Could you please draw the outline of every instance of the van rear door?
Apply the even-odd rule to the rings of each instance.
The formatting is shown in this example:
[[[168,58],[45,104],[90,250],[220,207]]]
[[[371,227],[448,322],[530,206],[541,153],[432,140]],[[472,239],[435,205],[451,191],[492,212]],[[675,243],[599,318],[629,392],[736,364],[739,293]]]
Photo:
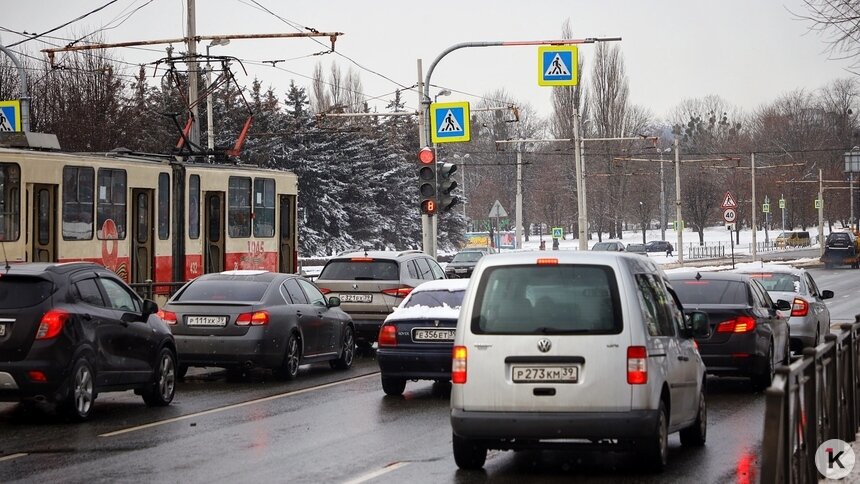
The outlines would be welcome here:
[[[515,265],[488,267],[482,272],[474,296],[474,301],[461,316],[466,318],[463,341],[467,351],[467,381],[459,389],[464,411],[482,410],[534,412],[599,411],[630,411],[632,391],[627,381],[627,349],[630,344],[630,333],[625,327],[616,274],[612,267],[604,265],[556,264]]]

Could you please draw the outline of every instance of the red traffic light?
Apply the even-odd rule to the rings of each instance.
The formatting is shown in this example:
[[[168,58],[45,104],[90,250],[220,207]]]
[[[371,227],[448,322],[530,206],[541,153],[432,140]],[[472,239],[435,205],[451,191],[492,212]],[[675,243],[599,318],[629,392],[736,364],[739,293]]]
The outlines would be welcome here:
[[[437,210],[437,205],[434,199],[427,199],[421,202],[421,212],[428,215],[434,215]]]
[[[432,148],[428,147],[424,147],[419,151],[418,156],[419,161],[423,164],[432,164],[435,160],[435,154]]]

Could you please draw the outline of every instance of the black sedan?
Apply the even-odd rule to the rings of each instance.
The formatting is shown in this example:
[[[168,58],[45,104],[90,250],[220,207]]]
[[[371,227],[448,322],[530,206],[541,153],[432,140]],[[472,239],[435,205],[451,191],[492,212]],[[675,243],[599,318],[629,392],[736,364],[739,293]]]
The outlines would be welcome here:
[[[74,420],[84,420],[90,417],[97,393],[134,389],[149,406],[166,406],[173,400],[175,386],[176,355],[173,338],[167,326],[156,314],[158,308],[153,301],[143,300],[112,272],[94,263],[77,262],[73,263],[26,263],[7,266],[0,277],[0,401],[50,402],[55,404],[58,410]]]
[[[380,367],[383,390],[388,395],[399,395],[403,393],[407,380],[434,380],[442,382],[450,382],[453,344],[459,310],[469,280],[449,280],[428,281],[415,288],[392,314],[387,317],[379,332],[377,357]]]
[[[669,274],[669,278],[686,312],[700,310],[709,314],[711,333],[708,337],[696,340],[708,372],[717,375],[744,376],[751,377],[756,387],[763,389],[770,385],[776,364],[789,362],[789,331],[787,319],[783,318],[778,311],[791,310],[791,302],[780,300],[775,304],[760,283],[747,275],[721,272],[683,272]]]
[[[333,368],[348,369],[352,364],[355,351],[354,328],[351,318],[339,308],[340,300],[336,297],[326,299],[316,285],[296,275],[244,270],[203,275],[186,284],[165,305],[161,315],[173,331],[182,365],[178,372],[183,376],[188,366],[211,366],[231,369],[272,368],[277,375],[287,379],[296,378],[300,364],[328,361]]]
[[[478,261],[489,252],[482,250],[471,250],[467,249],[460,252],[455,255],[445,268],[446,278],[469,278],[471,275]]]

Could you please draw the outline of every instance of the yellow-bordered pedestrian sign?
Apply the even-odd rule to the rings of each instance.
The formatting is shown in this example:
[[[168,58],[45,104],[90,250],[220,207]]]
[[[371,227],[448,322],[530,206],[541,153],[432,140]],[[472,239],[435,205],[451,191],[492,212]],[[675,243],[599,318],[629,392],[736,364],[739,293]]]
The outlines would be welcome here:
[[[578,47],[575,45],[562,45],[560,46],[542,46],[538,48],[538,84],[541,86],[573,86],[578,84]]]
[[[431,137],[432,143],[461,142],[465,142],[470,141],[470,111],[468,102],[451,102],[447,103],[433,103],[430,107]]]
[[[22,131],[21,120],[21,106],[19,100],[14,100],[10,101],[0,101],[0,132],[18,132]]]
[[[561,227],[553,227],[552,230],[552,238],[556,238],[559,239],[563,238],[563,228]]]

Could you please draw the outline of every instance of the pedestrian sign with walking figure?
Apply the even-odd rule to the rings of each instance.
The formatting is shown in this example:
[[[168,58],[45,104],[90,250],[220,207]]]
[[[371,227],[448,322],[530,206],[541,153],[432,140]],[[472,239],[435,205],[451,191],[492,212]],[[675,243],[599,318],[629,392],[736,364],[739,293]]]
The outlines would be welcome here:
[[[469,122],[470,114],[468,102],[452,102],[450,103],[432,103],[430,109],[430,120],[432,128],[431,133],[431,139],[433,143],[457,142],[470,141],[470,131]]]
[[[16,101],[0,101],[0,132],[14,132],[21,131],[21,118],[20,101],[14,100]]]
[[[538,50],[538,84],[542,86],[570,86],[578,84],[578,49],[576,45],[563,45],[561,46],[541,46]]]

